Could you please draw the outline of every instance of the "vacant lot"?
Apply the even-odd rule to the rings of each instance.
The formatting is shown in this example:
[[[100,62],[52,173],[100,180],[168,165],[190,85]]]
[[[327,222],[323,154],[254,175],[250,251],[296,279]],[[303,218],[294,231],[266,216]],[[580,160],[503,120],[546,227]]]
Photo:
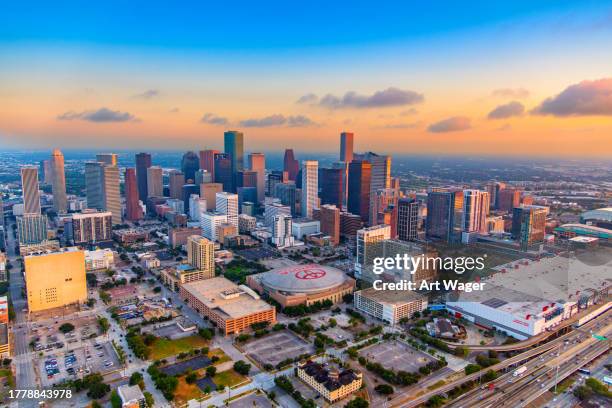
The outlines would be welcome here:
[[[298,337],[287,329],[270,335],[257,340],[252,341],[243,346],[246,354],[263,366],[269,364],[275,366],[280,362],[289,358],[294,358],[302,354],[310,353],[314,353],[314,346]]]
[[[155,360],[162,359],[195,349],[199,349],[208,346],[209,342],[203,338],[197,335],[171,340],[164,338],[157,338],[153,344],[150,347],[151,352],[150,359]]]
[[[435,361],[435,358],[428,354],[415,349],[404,343],[397,341],[391,341],[389,342],[379,343],[364,349],[359,354],[371,361],[379,363],[388,369],[392,369],[399,371],[416,372],[419,368],[431,361]]]

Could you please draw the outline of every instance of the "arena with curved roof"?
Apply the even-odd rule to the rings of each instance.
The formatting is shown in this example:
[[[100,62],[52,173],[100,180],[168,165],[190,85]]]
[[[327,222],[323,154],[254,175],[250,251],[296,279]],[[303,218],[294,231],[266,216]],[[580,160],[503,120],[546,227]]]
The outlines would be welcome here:
[[[353,292],[355,285],[355,281],[340,270],[332,267],[315,264],[307,264],[279,268],[263,273],[247,276],[247,284],[261,294],[266,294],[280,303],[282,307],[304,304],[308,306],[314,303],[329,300],[335,303],[342,301],[343,296]]]

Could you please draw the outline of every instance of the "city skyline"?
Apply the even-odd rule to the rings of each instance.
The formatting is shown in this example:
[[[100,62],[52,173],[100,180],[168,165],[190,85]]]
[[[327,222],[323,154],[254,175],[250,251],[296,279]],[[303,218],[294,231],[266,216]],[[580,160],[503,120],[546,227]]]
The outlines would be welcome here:
[[[219,136],[230,129],[245,133],[245,151],[292,148],[302,152],[338,151],[326,141],[344,131],[355,133],[355,151],[375,151],[402,154],[447,154],[606,157],[612,149],[611,55],[601,52],[612,39],[611,5],[592,2],[543,2],[536,5],[518,1],[510,10],[490,4],[465,8],[447,4],[461,19],[439,16],[428,5],[380,5],[374,10],[359,4],[348,10],[338,3],[321,15],[311,8],[299,9],[301,17],[309,18],[316,30],[307,30],[288,7],[269,15],[247,6],[235,14],[236,31],[223,37],[214,32],[223,21],[179,27],[175,22],[147,37],[125,27],[132,23],[141,28],[164,21],[166,10],[153,6],[145,23],[126,12],[106,16],[104,29],[77,10],[59,8],[28,13],[9,7],[7,23],[0,31],[0,70],[4,92],[0,93],[0,142],[9,149],[57,148],[140,149],[144,142],[148,150],[220,148]],[[199,6],[171,11],[171,17],[192,19]],[[216,5],[203,15],[208,22],[210,13],[228,11]]]

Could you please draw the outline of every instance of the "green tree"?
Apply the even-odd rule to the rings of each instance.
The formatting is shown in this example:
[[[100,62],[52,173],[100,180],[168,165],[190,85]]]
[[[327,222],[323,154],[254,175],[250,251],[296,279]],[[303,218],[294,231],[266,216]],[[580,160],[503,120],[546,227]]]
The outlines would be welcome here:
[[[364,399],[360,397],[357,397],[345,405],[345,408],[368,408],[369,406],[369,402]]]
[[[65,334],[71,332],[75,329],[75,326],[73,324],[69,323],[63,323],[59,328],[60,331]]]
[[[216,371],[217,371],[216,367],[212,366],[208,366],[206,369],[206,375],[209,377],[214,377],[216,375]]]
[[[393,394],[394,390],[392,386],[387,384],[383,384],[385,383],[377,385],[375,388],[374,388],[376,392],[380,394],[387,395]]]
[[[121,408],[122,406],[122,401],[118,394],[114,389],[111,394],[111,404],[112,408]]]

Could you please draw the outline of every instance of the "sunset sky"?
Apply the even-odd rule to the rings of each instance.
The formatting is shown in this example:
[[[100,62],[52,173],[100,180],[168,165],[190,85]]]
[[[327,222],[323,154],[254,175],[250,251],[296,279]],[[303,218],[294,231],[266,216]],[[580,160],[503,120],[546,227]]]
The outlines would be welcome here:
[[[531,1],[505,2],[326,2],[167,2],[47,2],[7,2],[0,13],[0,148],[198,149],[221,146],[223,130],[243,130],[247,150],[273,151],[290,147],[304,151],[336,151],[340,131],[355,132],[355,149],[391,153],[582,156],[612,157],[612,1]]]

